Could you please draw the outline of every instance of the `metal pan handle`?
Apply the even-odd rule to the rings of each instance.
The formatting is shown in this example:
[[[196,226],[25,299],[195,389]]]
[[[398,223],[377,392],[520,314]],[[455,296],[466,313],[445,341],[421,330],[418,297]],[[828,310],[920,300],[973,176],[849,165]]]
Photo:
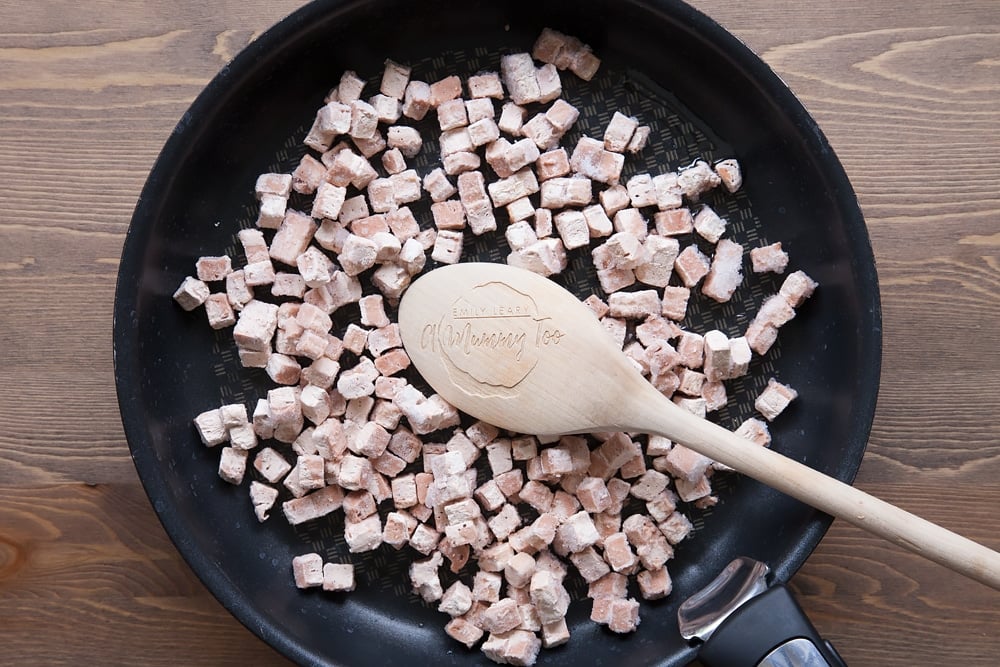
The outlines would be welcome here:
[[[682,635],[686,638],[703,642],[698,659],[707,667],[848,667],[832,645],[821,637],[789,590],[782,584],[767,585],[767,565],[748,558],[738,558],[725,568],[713,582],[682,604],[678,615]]]

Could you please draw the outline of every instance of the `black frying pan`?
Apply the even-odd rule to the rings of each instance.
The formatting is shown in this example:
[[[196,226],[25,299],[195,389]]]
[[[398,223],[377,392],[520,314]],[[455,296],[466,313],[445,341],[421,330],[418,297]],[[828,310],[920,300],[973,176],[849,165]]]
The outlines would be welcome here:
[[[772,426],[776,449],[844,481],[851,481],[861,460],[872,420],[879,377],[881,323],[874,261],[862,217],[847,178],[819,128],[780,80],[748,49],[712,21],[681,2],[625,0],[569,1],[404,0],[326,1],[306,6],[260,37],[217,76],[184,115],[154,166],[136,208],[123,253],[116,296],[114,336],[117,387],[125,431],[138,472],[165,528],[193,569],[222,603],[250,629],[290,658],[304,664],[490,664],[478,651],[468,652],[443,634],[444,617],[411,594],[405,570],[411,556],[384,549],[362,558],[348,555],[335,520],[292,529],[277,516],[263,526],[254,519],[245,487],[234,488],[216,477],[217,452],[201,446],[190,422],[197,412],[231,401],[251,403],[268,388],[266,375],[239,367],[229,332],[212,333],[200,311],[185,314],[169,297],[199,256],[226,253],[243,262],[233,235],[257,217],[251,189],[259,172],[293,169],[304,149],[300,142],[324,96],[346,68],[375,79],[386,57],[413,65],[415,78],[432,81],[446,74],[468,75],[483,67],[496,70],[500,52],[528,49],[544,25],[578,36],[605,60],[600,75],[590,87],[564,75],[565,94],[584,111],[581,130],[598,137],[614,109],[624,108],[654,126],[654,139],[640,159],[627,161],[626,174],[675,169],[697,155],[712,160],[736,155],[745,167],[746,183],[742,194],[709,200],[731,221],[731,235],[747,244],[781,240],[794,262],[822,284],[800,316],[784,328],[779,345],[751,370],[756,379],[733,387],[731,405],[716,418],[731,427],[749,415],[753,395],[771,373],[799,389],[801,399]],[[568,645],[542,653],[539,664],[687,664],[696,653],[678,635],[676,612],[680,602],[710,581],[734,556],[749,556],[769,564],[779,582],[789,579],[822,537],[831,518],[750,480],[734,477],[720,486],[721,503],[709,512],[693,512],[698,532],[680,547],[670,566],[675,591],[666,601],[643,603],[641,628],[632,635],[619,637],[588,621],[589,603],[572,604],[568,620],[573,637]],[[331,560],[353,560],[358,566],[358,590],[344,597],[296,590],[288,564],[294,555],[319,549]],[[695,302],[687,324],[696,328],[711,318],[735,335],[764,295],[778,286],[767,278],[737,292],[737,303],[722,309]],[[594,290],[593,276],[579,254],[562,282],[582,297]],[[469,244],[467,257],[499,261],[506,252],[502,239]],[[337,327],[345,327],[351,313],[337,313]],[[432,145],[417,169],[431,165]],[[426,207],[417,212],[429,224]]]

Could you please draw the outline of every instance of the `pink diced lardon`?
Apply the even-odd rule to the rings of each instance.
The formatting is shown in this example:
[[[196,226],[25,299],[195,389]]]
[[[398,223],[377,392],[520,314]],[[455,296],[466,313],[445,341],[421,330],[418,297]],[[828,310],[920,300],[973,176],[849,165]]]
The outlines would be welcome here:
[[[526,122],[521,128],[521,134],[530,139],[542,150],[549,150],[553,149],[557,146],[562,134],[542,112],[534,116]]]
[[[198,280],[205,282],[221,281],[225,279],[228,274],[232,272],[232,263],[228,256],[225,255],[216,257],[200,257],[196,263],[196,273]]]
[[[485,97],[481,97],[473,96],[473,99],[465,100],[466,111],[470,125],[484,119],[496,121],[496,113],[492,99]]]
[[[311,217],[290,209],[281,224],[272,241],[269,252],[271,258],[290,266],[295,266],[297,257],[305,251],[316,230],[317,226]]]
[[[204,282],[194,277],[188,276],[182,282],[173,295],[174,300],[186,311],[190,311],[205,303],[210,295],[210,289]]]
[[[402,109],[403,116],[417,121],[422,120],[431,107],[431,88],[426,82],[411,80],[407,85],[404,95]]]
[[[723,331],[713,330],[704,334],[704,373],[709,380],[720,380],[729,377],[731,365],[731,349],[728,337]]]
[[[710,269],[704,280],[701,289],[702,293],[718,302],[723,303],[729,301],[743,280],[742,267],[743,246],[726,239],[721,239],[717,244]]]
[[[691,233],[694,229],[694,221],[689,209],[685,208],[671,209],[673,210],[660,211],[654,214],[654,221],[656,228],[658,234],[665,236],[676,236]]]
[[[737,160],[733,159],[725,159],[715,164],[714,168],[723,185],[729,193],[734,193],[741,188],[743,180],[742,175],[741,168]]]
[[[658,287],[666,287],[673,271],[674,264],[679,252],[679,244],[676,239],[654,235],[649,235],[643,244],[642,259],[634,268],[635,277],[642,283]]]
[[[615,214],[613,222],[615,231],[628,233],[636,237],[640,242],[645,240],[648,233],[648,225],[647,221],[639,210],[634,208],[626,208]]]
[[[626,148],[626,151],[631,154],[636,154],[642,151],[647,144],[651,133],[651,128],[647,125],[640,125],[635,130]]]
[[[454,99],[441,103],[436,110],[440,129],[444,131],[460,127],[467,126],[469,122],[464,100],[460,99]]]
[[[457,200],[449,200],[434,203],[431,207],[431,210],[435,225],[438,230],[463,230],[466,224],[465,211],[461,202]]]
[[[536,74],[536,70],[530,54],[524,53],[501,56],[500,74],[509,96],[514,103],[520,105],[539,101],[541,96]]]
[[[404,156],[398,148],[391,148],[383,153],[381,160],[383,167],[390,175],[402,172],[407,168]]]
[[[502,106],[500,116],[498,120],[498,126],[501,131],[512,136],[520,136],[525,117],[525,109],[521,106],[512,102],[508,102]]]
[[[571,154],[570,163],[574,171],[593,180],[610,185],[617,185],[624,163],[624,156],[618,153],[605,150],[603,142],[583,136],[579,141]]]
[[[422,140],[420,136],[419,131],[412,127],[396,125],[388,128],[386,136],[387,147],[398,149],[405,158],[413,158],[418,155],[422,147]]]
[[[391,60],[386,60],[380,86],[380,92],[384,95],[400,100],[404,97],[411,73],[411,68],[395,62]]]
[[[767,447],[771,441],[771,437],[766,423],[756,418],[749,418],[742,423],[734,432],[738,435],[760,446]]]
[[[439,168],[433,170],[424,177],[423,187],[431,197],[431,201],[437,202],[446,200],[458,191],[448,178],[443,169]]]
[[[539,181],[545,181],[554,178],[564,176],[570,173],[570,168],[568,155],[564,148],[558,148],[541,154],[537,157],[536,166],[537,177]]]
[[[637,119],[625,115],[616,111],[605,131],[604,138],[604,145],[605,149],[619,153],[623,153],[626,149],[638,124]]]
[[[431,256],[433,260],[446,264],[455,264],[460,260],[463,246],[463,233],[459,231],[445,229],[440,231],[434,244]]]
[[[379,123],[389,124],[390,125],[397,122],[401,115],[401,103],[399,99],[382,94],[378,94],[370,98],[368,102],[374,110]],[[377,141],[382,141],[382,136],[378,133],[371,139]],[[371,155],[380,151],[378,150],[372,150]]]
[[[788,275],[779,290],[779,295],[793,308],[798,308],[811,295],[819,284],[802,271],[797,271]]]
[[[678,172],[678,185],[685,196],[696,202],[702,194],[720,185],[721,179],[704,160],[696,160],[694,164]]]
[[[794,389],[771,378],[767,386],[755,401],[754,406],[768,421],[772,421],[788,407],[788,405],[799,395]]]
[[[562,93],[562,86],[559,74],[557,68],[553,65],[547,64],[536,69],[536,79],[539,89],[539,102],[546,103],[557,99]]]
[[[436,108],[445,102],[460,97],[462,93],[462,85],[459,77],[452,75],[435,82],[430,85],[430,100],[432,107]]]
[[[584,206],[588,205],[592,199],[592,182],[586,178],[553,178],[540,183],[541,203],[542,208],[558,209],[567,207]]]
[[[297,587],[300,588],[321,587],[323,583],[323,566],[322,557],[316,553],[304,554],[306,555],[297,556],[292,559],[292,567],[294,580]]]
[[[771,272],[780,274],[784,272],[787,267],[789,260],[788,253],[783,250],[780,242],[751,249],[749,254],[751,259],[752,269],[754,273],[762,273]]]
[[[652,177],[647,173],[634,176],[627,181],[626,187],[632,206],[637,208],[657,205],[657,194],[654,186]]]
[[[487,72],[471,76],[467,79],[467,85],[470,97],[475,98],[487,98],[502,99],[504,95],[503,89],[499,75],[495,72]]]
[[[282,220],[287,209],[287,198],[276,195],[266,194],[261,196],[258,218],[256,223],[259,228],[275,229],[279,227]]]
[[[680,252],[674,262],[674,268],[685,287],[692,288],[708,273],[710,266],[708,258],[694,245],[689,245]]]
[[[205,310],[207,319],[211,328],[216,329],[221,329],[231,326],[236,323],[236,316],[226,294],[224,293],[216,293],[208,296],[204,303]]]
[[[717,243],[726,230],[726,223],[710,206],[704,205],[694,217],[694,230],[705,239],[711,243]]]

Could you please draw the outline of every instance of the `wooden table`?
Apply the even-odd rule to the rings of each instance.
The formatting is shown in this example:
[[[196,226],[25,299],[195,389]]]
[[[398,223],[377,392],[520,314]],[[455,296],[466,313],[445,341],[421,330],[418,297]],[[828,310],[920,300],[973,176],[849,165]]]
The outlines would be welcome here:
[[[42,2],[0,5],[0,331],[0,663],[26,666],[71,663],[169,665],[281,664],[286,661],[232,618],[189,571],[161,528],[135,474],[119,420],[112,373],[111,315],[118,256],[140,188],[167,135],[201,87],[247,42],[302,3],[298,0],[144,3]],[[816,117],[843,162],[861,200],[877,257],[884,311],[884,366],[878,411],[858,486],[991,546],[1000,549],[1000,295],[1000,6],[993,0],[939,2],[803,0],[799,2],[698,0],[695,4],[746,41],[782,76]],[[1000,654],[1000,595],[837,522],[792,584],[815,623],[852,665],[995,665]]]

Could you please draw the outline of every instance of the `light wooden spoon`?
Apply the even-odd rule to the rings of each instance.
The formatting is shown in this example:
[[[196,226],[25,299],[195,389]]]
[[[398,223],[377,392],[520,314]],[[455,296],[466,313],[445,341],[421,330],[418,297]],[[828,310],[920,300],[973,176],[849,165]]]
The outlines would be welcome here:
[[[656,433],[669,438],[837,518],[842,519],[1000,591],[1000,554],[770,450],[756,445],[675,405],[642,377],[585,305],[558,284],[528,271],[491,263],[465,263],[433,270],[412,283],[399,306],[399,326],[404,347],[417,370],[442,397],[463,412],[504,429],[540,435],[612,431]]]

